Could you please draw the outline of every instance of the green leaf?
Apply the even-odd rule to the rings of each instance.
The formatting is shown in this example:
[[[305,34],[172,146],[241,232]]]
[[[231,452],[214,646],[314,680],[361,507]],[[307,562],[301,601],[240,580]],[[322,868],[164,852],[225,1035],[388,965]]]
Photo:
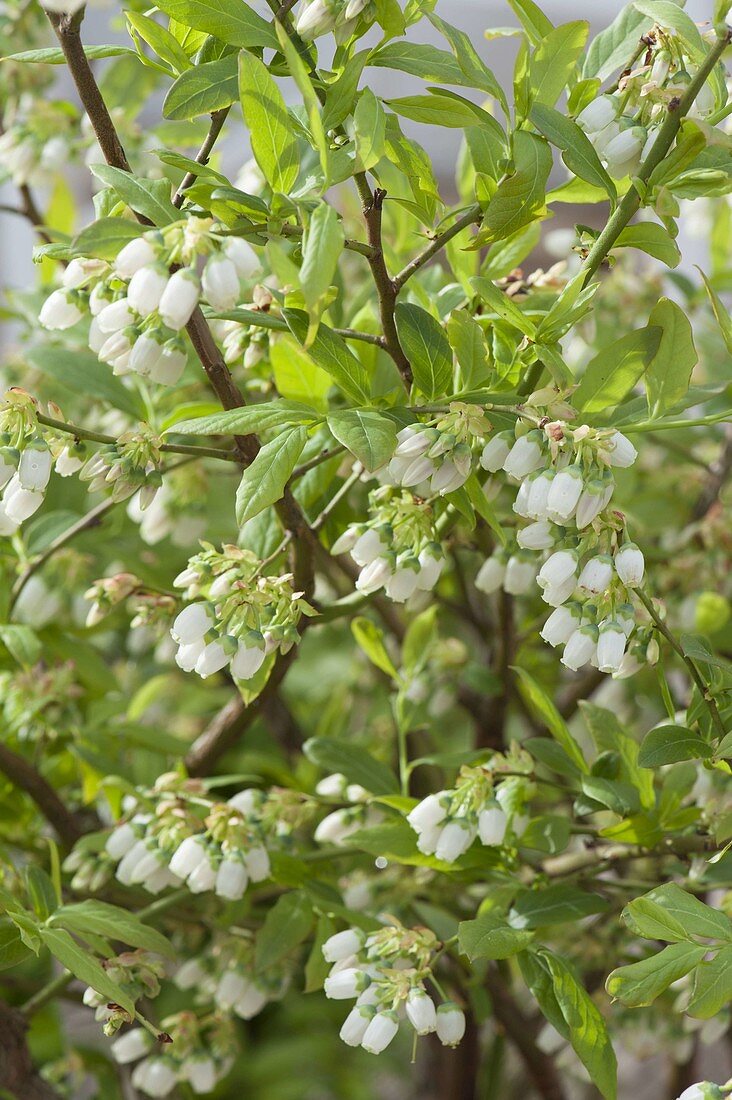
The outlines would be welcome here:
[[[313,315],[334,279],[339,259],[343,250],[344,234],[342,224],[335,209],[323,201],[316,207],[311,216],[304,234],[302,246],[303,261],[300,270],[300,286],[309,312]]]
[[[623,918],[634,933],[645,938],[669,941],[688,940],[693,936],[726,941],[732,940],[732,921],[723,913],[705,904],[672,882],[657,887],[629,903],[623,911]]]
[[[156,55],[176,72],[181,73],[191,68],[191,61],[173,34],[159,23],[144,14],[127,10],[125,14],[133,39],[136,33],[150,46]]]
[[[487,912],[473,920],[460,922],[458,930],[458,943],[460,952],[468,956],[469,960],[482,959],[500,960],[510,957],[527,947],[533,938],[533,932],[510,927],[502,916]]]
[[[269,357],[277,391],[292,404],[304,402],[319,412],[324,412],[328,405],[327,396],[332,386],[332,378],[317,365],[308,353],[288,332],[287,335],[269,342]]]
[[[598,1008],[562,958],[545,951],[541,953],[551,973],[554,995],[567,1027],[571,1044],[597,1087],[606,1100],[615,1100],[617,1093],[617,1063],[604,1020]]]
[[[239,91],[243,115],[251,137],[252,152],[267,181],[275,191],[285,193],[291,190],[297,178],[299,170],[299,155],[297,139],[282,94],[263,62],[251,54],[244,52],[239,57]]]
[[[410,96],[396,99],[385,100],[388,106],[397,114],[414,122],[448,128],[463,128],[477,125],[484,113],[482,109],[459,97],[455,98],[446,91],[435,94]]]
[[[395,316],[400,343],[411,365],[417,387],[430,401],[450,390],[452,378],[452,353],[446,336],[439,322],[430,314],[419,306],[405,303],[396,305]]]
[[[657,326],[662,331],[658,348],[647,369],[645,379],[650,416],[654,418],[662,415],[673,407],[685,397],[688,391],[693,370],[699,360],[693,338],[691,324],[681,308],[668,298],[661,297],[649,315],[648,326]]]
[[[674,982],[688,974],[704,957],[706,949],[687,942],[678,942],[667,946],[660,952],[641,961],[617,968],[610,973],[606,981],[606,990],[611,997],[630,1007],[643,1007],[649,1005]]]
[[[613,247],[633,247],[643,251],[664,263],[669,267],[673,268],[678,265],[681,255],[677,245],[665,227],[655,222],[641,222],[626,227],[619,235]]]
[[[524,333],[532,339],[536,334],[536,326],[532,319],[525,314],[504,291],[500,289],[489,279],[482,277],[474,277],[469,281],[477,295],[489,306],[490,310],[519,332]]]
[[[553,29],[541,40],[531,58],[529,66],[530,95],[532,103],[553,107],[560,95],[573,71],[577,61],[581,55],[589,32],[589,24],[585,21],[576,21],[564,24]]]
[[[695,971],[691,997],[686,1010],[687,1014],[698,1019],[710,1019],[720,1013],[732,1000],[732,946],[726,946],[721,949],[713,959],[700,962]]]
[[[691,55],[697,61],[703,59],[706,53],[704,42],[694,20],[676,3],[671,0],[634,0],[634,7],[649,19],[663,27],[669,28],[676,31]]]
[[[372,168],[383,157],[385,150],[386,126],[386,116],[380,101],[368,87],[359,96],[353,120],[354,135],[360,170],[366,171]]]
[[[579,746],[555,706],[534,678],[522,668],[514,668],[519,678],[519,691],[532,711],[547,728],[555,739],[565,751],[568,757],[581,773],[587,773],[589,769]]]
[[[169,431],[177,434],[200,435],[228,434],[237,435],[244,435],[261,432],[287,425],[302,425],[315,423],[319,418],[315,410],[306,405],[291,401],[276,400],[258,404],[220,411],[213,414],[179,422],[172,425]]]
[[[328,417],[328,425],[334,437],[342,444],[362,463],[366,470],[371,471],[377,470],[391,459],[396,446],[396,425],[394,421],[371,409],[346,409],[330,413]]]
[[[617,191],[614,183],[601,163],[596,151],[586,135],[576,123],[551,107],[543,104],[535,104],[530,111],[529,119],[551,143],[562,150],[562,158],[567,167],[574,175],[591,184],[605,190],[614,205],[617,198]]]
[[[202,64],[181,74],[168,90],[163,106],[163,117],[173,120],[189,119],[230,106],[238,99],[238,60],[236,54],[230,54],[220,59]]]
[[[136,177],[132,173],[104,164],[90,166],[92,172],[104,186],[112,188],[126,205],[159,227],[163,227],[180,218],[180,213],[173,204],[170,197],[171,187],[169,180],[165,179],[150,180]]]
[[[510,6],[520,21],[532,45],[537,45],[553,30],[553,24],[533,0],[508,0]]]
[[[589,47],[583,70],[583,77],[595,77],[603,81],[617,70],[627,68],[638,49],[640,36],[644,29],[650,29],[648,21],[632,4],[627,4],[619,13],[611,24],[594,37]]]
[[[170,957],[175,957],[175,952],[167,938],[155,929],[145,924],[133,913],[114,905],[94,899],[66,905],[56,910],[49,924],[61,926],[83,938],[86,932]]]
[[[257,936],[255,955],[255,966],[257,971],[263,971],[277,963],[303,942],[309,934],[313,923],[312,905],[306,894],[300,891],[294,891],[282,895],[268,911],[261,929]]]
[[[0,971],[10,969],[22,962],[31,954],[30,950],[23,941],[16,925],[10,920],[3,917],[0,921]]]
[[[546,214],[545,189],[552,166],[551,150],[545,140],[525,131],[517,131],[514,136],[514,171],[502,181],[486,207],[480,238],[486,242],[505,239],[524,226]]]
[[[139,223],[124,217],[101,218],[82,229],[72,242],[74,253],[82,256],[113,260],[124,245],[140,236],[141,229]]]
[[[352,621],[351,628],[355,640],[366,655],[373,664],[396,682],[399,682],[399,675],[392,662],[386,649],[383,632],[372,620],[359,616]]]
[[[308,435],[306,427],[298,426],[285,431],[261,448],[253,462],[245,470],[236,493],[236,518],[240,527],[271,505],[281,499],[286,485],[304,448]]]
[[[712,308],[713,312],[723,338],[727,350],[732,354],[732,318],[711,284],[709,279],[701,269],[697,267],[705,286]]]
[[[271,25],[242,0],[159,0],[158,8],[183,25],[206,33],[228,44],[249,49],[253,47],[269,47],[278,50],[278,40]]]
[[[585,413],[597,413],[618,405],[642,376],[658,350],[662,333],[657,326],[648,327],[628,333],[598,353],[587,366],[579,386],[572,398],[574,406]]]
[[[368,58],[367,65],[397,70],[434,82],[468,87],[473,86],[458,62],[452,54],[433,45],[403,41],[389,43],[373,51]]]
[[[294,80],[303,98],[307,114],[309,129],[305,131],[308,139],[318,155],[323,176],[320,191],[325,190],[330,183],[331,166],[330,142],[323,124],[323,109],[316,93],[310,74],[292,40],[282,24],[277,20],[276,25],[278,38],[289,74]]]
[[[79,946],[65,929],[40,926],[39,933],[43,943],[57,960],[77,978],[106,998],[111,1002],[118,1004],[133,1017],[135,1016],[134,1002],[126,992],[115,982],[111,979],[95,957]]]
[[[38,49],[24,51],[4,56],[0,60],[24,63],[59,65],[66,64],[66,58],[60,47],[47,47]],[[85,57],[90,60],[96,60],[125,55],[136,56],[136,51],[126,45],[92,45],[84,46]]]
[[[479,387],[487,381],[490,376],[490,365],[488,361],[488,351],[482,327],[468,310],[458,309],[451,312],[447,325],[447,336],[460,368],[459,388],[468,390]]]
[[[31,627],[20,624],[2,624],[0,628],[0,641],[5,646],[12,656],[21,666],[30,669],[41,659],[43,652],[43,647],[36,633]]]
[[[469,35],[464,31],[448,23],[428,10],[426,14],[430,21],[451,45],[458,65],[465,75],[468,85],[484,92],[495,99],[500,105],[505,115],[509,116],[509,109],[506,97],[502,87],[491,70],[487,67],[478,53]],[[443,78],[440,83],[452,83]]]
[[[588,893],[574,886],[557,884],[523,893],[514,904],[509,919],[511,926],[518,929],[535,929],[548,925],[576,921],[590,915],[605,912],[609,904],[599,895]]]
[[[23,355],[35,369],[47,375],[60,385],[64,396],[71,394],[98,400],[119,410],[136,419],[144,416],[144,411],[137,395],[126,388],[124,384],[112,374],[108,365],[100,363],[96,355],[86,349],[75,349],[46,345],[25,350]]]
[[[356,745],[326,737],[314,737],[305,742],[303,750],[309,759],[328,772],[343,774],[350,783],[358,784],[374,795],[386,795],[398,792],[399,786],[397,778],[388,766],[375,758],[366,750]]]
[[[706,759],[712,756],[712,748],[689,728],[673,725],[663,725],[652,730],[644,737],[639,754],[639,763],[642,767],[654,768],[691,759]]]
[[[321,322],[314,338],[308,345],[308,351],[318,366],[325,370],[344,393],[359,405],[368,404],[370,400],[370,386],[367,373],[361,361],[351,352],[344,340]],[[307,339],[309,328],[307,315],[302,311],[286,309],[281,312],[290,330],[299,342],[304,345]]]
[[[57,909],[59,902],[54,885],[49,875],[43,868],[32,864],[26,868],[25,876],[28,895],[35,914],[44,922]]]

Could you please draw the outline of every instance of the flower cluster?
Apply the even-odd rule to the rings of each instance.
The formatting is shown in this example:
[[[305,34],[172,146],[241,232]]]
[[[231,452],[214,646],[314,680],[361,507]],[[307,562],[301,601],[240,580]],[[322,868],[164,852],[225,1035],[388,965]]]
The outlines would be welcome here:
[[[145,951],[139,950],[125,953],[105,961],[104,968],[107,976],[125,992],[134,1003],[142,998],[154,998],[160,993],[160,981],[164,973],[164,965],[158,958]],[[131,1022],[130,1014],[91,987],[87,987],[83,996],[83,1004],[95,1009],[95,1019],[103,1024],[104,1035],[113,1036],[123,1025]]]
[[[303,40],[309,41],[334,31],[339,43],[348,40],[361,18],[366,26],[373,21],[376,9],[373,0],[302,0],[296,23],[296,31]]]
[[[350,928],[331,936],[322,946],[323,957],[333,966],[324,984],[326,997],[337,1000],[356,1000],[355,1006],[346,1018],[340,1032],[340,1038],[351,1047],[360,1046],[370,1053],[379,1054],[392,1042],[400,1027],[400,1012],[405,1015],[418,1036],[435,1033],[444,1046],[458,1046],[465,1032],[465,1017],[458,1005],[451,1001],[445,1001],[437,1007],[425,988],[425,981],[431,977],[430,960],[439,945],[433,933],[424,928],[407,929],[395,923],[368,935],[359,928]]]
[[[191,217],[158,230],[152,230],[124,245],[112,265],[102,260],[82,257],[73,259],[64,271],[61,288],[52,292],[41,309],[40,321],[46,328],[64,330],[78,323],[86,313],[90,313],[89,347],[119,375],[133,372],[160,384],[171,385],[178,383],[188,358],[181,334],[202,299],[218,311],[230,310],[240,301],[242,281],[251,281],[259,268],[259,260],[250,245],[241,238],[220,235],[220,228],[210,219]],[[200,256],[206,259],[200,276],[197,264]]]
[[[215,802],[206,796],[201,784],[172,775],[163,775],[157,781],[149,800],[153,809],[141,808],[113,830],[106,842],[106,853],[118,863],[115,877],[125,885],[140,885],[155,895],[168,886],[185,882],[192,893],[214,892],[225,900],[239,900],[250,882],[257,883],[269,877],[270,865],[263,818],[266,796],[256,789],[244,790],[225,802]]]
[[[541,427],[518,436],[511,432],[500,433],[487,442],[480,461],[491,473],[501,469],[520,484],[513,509],[527,523],[517,531],[515,550],[500,549],[483,564],[475,585],[486,594],[501,588],[514,595],[526,593],[537,581],[544,601],[555,609],[540,634],[551,646],[564,645],[563,663],[574,671],[590,662],[604,672],[629,676],[648,655],[648,633],[638,628],[630,653],[627,645],[637,626],[630,594],[643,580],[645,566],[641,550],[628,539],[622,513],[605,511],[615,490],[611,467],[629,467],[638,455],[630,441],[616,429],[594,429],[584,424],[574,429],[563,421],[540,421]],[[536,564],[536,552],[551,552],[539,569]]]
[[[99,492],[111,486],[113,501],[122,501],[138,492],[139,507],[142,512],[151,504],[162,484],[162,460],[159,437],[144,424],[137,429],[122,433],[114,443],[104,444],[84,463],[79,472],[80,480],[89,482],[89,492]]]
[[[213,1003],[219,1013],[232,1012],[243,1019],[248,1020],[259,1014],[269,1002],[281,998],[287,989],[290,975],[287,971],[276,966],[268,968],[266,975],[256,973],[254,963],[255,942],[252,934],[237,931],[236,935],[218,934],[205,952],[184,962],[173,977],[174,984],[181,990],[191,994],[197,1004]]]
[[[463,485],[470,475],[473,463],[473,448],[489,433],[490,425],[481,409],[476,406],[452,401],[449,412],[431,425],[415,425],[406,427],[397,434],[397,446],[386,472],[389,480],[404,487],[428,487],[429,492],[444,495],[455,491]]]
[[[175,660],[184,671],[194,671],[204,678],[228,666],[235,681],[247,681],[257,674],[268,655],[278,650],[284,653],[300,640],[297,628],[302,614],[311,615],[315,613],[300,593],[293,591],[291,574],[278,577],[261,576],[262,562],[250,552],[228,545],[220,553],[204,542],[202,552],[189,560],[188,566],[175,580],[175,586],[184,589],[188,603],[174,620],[170,633],[179,647]]]
[[[673,41],[669,39],[650,52],[643,65],[622,78],[617,93],[601,95],[590,101],[577,115],[576,122],[584,130],[598,154],[605,163],[610,175],[617,179],[635,175],[653,145],[669,104],[683,96],[696,71],[689,58],[679,53]],[[714,110],[715,102],[714,92],[708,83],[700,89],[688,113],[689,117],[703,119]]]
[[[332,546],[331,551],[335,555],[348,552],[361,570],[355,586],[361,593],[370,594],[383,587],[387,596],[395,602],[405,602],[418,593],[432,590],[437,583],[445,564],[445,558],[430,505],[406,492],[400,492],[389,486],[384,486],[370,493],[369,504],[370,517],[367,522],[350,525]]]
[[[23,110],[23,117],[17,118],[0,133],[0,173],[9,177],[17,187],[41,184],[47,181],[49,173],[58,171],[67,163],[71,150],[70,137],[76,118],[68,104],[45,102],[38,106],[32,105],[28,111]],[[26,99],[24,107],[29,103]]]
[[[179,1082],[187,1084],[195,1094],[209,1094],[231,1069],[236,1048],[233,1024],[227,1016],[214,1015],[199,1019],[193,1012],[182,1012],[162,1020],[163,1034],[158,1040],[141,1028],[130,1030],[115,1040],[111,1048],[113,1057],[118,1064],[137,1063],[131,1077],[131,1085],[151,1097],[167,1097]]]
[[[15,533],[22,522],[34,514],[42,504],[53,466],[53,456],[38,424],[36,404],[33,398],[23,390],[16,389],[8,392],[0,412],[0,508],[0,536],[9,536]]]
[[[417,847],[422,852],[451,864],[465,853],[477,837],[484,846],[493,847],[512,842],[522,835],[528,823],[526,807],[535,790],[533,782],[524,775],[511,775],[496,781],[502,772],[509,770],[527,773],[531,770],[531,759],[521,752],[505,757],[496,753],[486,765],[462,767],[455,788],[429,795],[415,806],[407,816],[407,821],[418,836]]]

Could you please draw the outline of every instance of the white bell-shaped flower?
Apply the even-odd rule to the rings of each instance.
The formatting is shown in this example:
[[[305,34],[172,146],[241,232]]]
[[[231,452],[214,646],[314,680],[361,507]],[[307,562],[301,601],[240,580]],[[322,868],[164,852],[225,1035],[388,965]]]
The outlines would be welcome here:
[[[567,642],[560,662],[572,670],[576,671],[591,661],[596,652],[598,636],[598,631],[596,627],[588,624],[574,631]]]
[[[339,1034],[342,1041],[353,1048],[360,1045],[368,1027],[376,1012],[373,1005],[357,1005],[351,1011],[344,1021]]]
[[[194,270],[189,268],[175,271],[168,281],[159,303],[158,311],[162,320],[168,327],[176,332],[186,326],[198,304],[200,292],[200,282]]]
[[[480,466],[491,473],[495,473],[504,467],[505,462],[515,441],[515,436],[513,432],[505,431],[492,436],[486,443],[480,457]]]
[[[171,630],[171,635],[176,642],[184,645],[199,641],[214,626],[214,617],[209,605],[202,603],[193,603],[183,608],[174,621]]]
[[[23,489],[42,492],[48,484],[53,464],[53,459],[50,451],[43,441],[39,444],[32,444],[25,448],[21,454],[18,469],[18,480]]]
[[[465,1015],[455,1002],[445,1002],[439,1006],[437,1010],[436,1029],[437,1035],[441,1043],[446,1046],[454,1047],[458,1045],[464,1036],[466,1025]]]
[[[540,632],[540,636],[550,645],[554,647],[565,644],[580,625],[581,617],[581,611],[578,605],[566,606],[559,605],[549,616]]]
[[[614,560],[615,569],[621,581],[628,587],[634,588],[639,586],[643,580],[645,568],[644,556],[638,546],[633,543],[626,543],[615,553]]]
[[[508,817],[502,808],[497,804],[487,806],[481,810],[478,816],[478,833],[481,843],[487,846],[498,846],[503,844],[508,824]]]
[[[39,322],[46,328],[52,330],[64,330],[73,326],[82,318],[83,314],[75,298],[67,290],[56,290],[46,299],[39,313]]]
[[[392,1010],[378,1011],[368,1024],[361,1043],[362,1048],[372,1054],[378,1054],[388,1047],[398,1032],[399,1024],[398,1015]]]
[[[506,574],[506,562],[494,554],[483,563],[475,579],[475,587],[485,594],[491,594],[503,586]],[[532,568],[532,581],[534,573]]]
[[[608,555],[602,554],[588,560],[581,571],[577,582],[579,587],[596,594],[603,593],[607,591],[612,581],[614,573],[612,558]]]
[[[435,1031],[437,1021],[435,1004],[423,988],[418,987],[410,990],[405,1003],[406,1016],[419,1036],[430,1034]]]
[[[450,821],[441,829],[435,852],[437,858],[449,863],[453,862],[468,850],[476,836],[477,829],[466,820],[457,818]]]
[[[135,1028],[124,1033],[112,1043],[110,1048],[114,1061],[120,1064],[129,1064],[145,1056],[150,1050],[153,1044],[153,1038],[144,1028]]]
[[[238,302],[240,295],[239,279],[234,262],[225,255],[215,254],[208,259],[203,271],[201,287],[203,296],[213,309],[222,312],[232,309]]]
[[[542,434],[538,431],[532,431],[518,439],[513,445],[503,464],[503,470],[510,476],[520,481],[529,474],[543,465],[545,460],[542,444]]]
[[[614,673],[619,670],[624,656],[627,639],[622,624],[612,620],[606,620],[600,624],[597,646],[596,661],[598,669],[604,673]]]
[[[261,265],[258,255],[249,243],[242,238],[230,236],[226,238],[223,244],[223,250],[227,257],[234,265],[239,279],[246,281],[254,278],[261,270]]]
[[[131,308],[145,318],[157,310],[170,277],[168,270],[164,266],[155,264],[141,268],[133,275],[127,289],[127,299]]]
[[[336,1000],[347,999],[354,999],[367,988],[371,981],[370,977],[361,969],[354,967],[349,967],[328,976],[324,983],[324,991],[327,998]]]
[[[132,240],[121,249],[113,263],[113,267],[117,275],[124,280],[129,280],[141,269],[154,263],[157,257],[157,251],[150,242],[142,236]]]

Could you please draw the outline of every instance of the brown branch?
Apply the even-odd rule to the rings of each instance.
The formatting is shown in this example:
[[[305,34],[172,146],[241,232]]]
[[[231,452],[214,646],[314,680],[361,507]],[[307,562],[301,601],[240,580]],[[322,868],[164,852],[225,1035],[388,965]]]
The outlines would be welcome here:
[[[230,106],[212,112],[210,127],[195,159],[198,164],[203,165],[207,164],[214,145],[222,130],[230,110]],[[194,171],[189,171],[182,180],[173,198],[173,205],[180,208],[185,200],[185,191],[196,181],[197,175]]]
[[[93,811],[77,813],[70,811],[56,792],[42,775],[28,762],[27,760],[0,742],[0,770],[15,786],[30,797],[53,828],[64,846],[70,848],[84,833],[100,826]]]
[[[0,1085],[10,1097],[14,1097],[18,1100],[60,1100],[60,1094],[39,1076],[33,1064],[26,1040],[27,1025],[21,1013],[0,1001]]]
[[[80,28],[83,17],[83,9],[73,17],[47,13],[57,36],[82,103],[90,120],[107,163],[124,171],[130,171],[130,165],[87,59],[80,36]],[[224,409],[238,408],[246,404],[217,346],[199,306],[194,312],[187,326],[188,334],[209,381]],[[288,488],[276,509],[286,529],[302,537],[296,542],[296,582],[309,595],[313,584],[312,557],[310,550],[315,539],[309,531],[305,517]],[[256,436],[234,436],[234,447],[243,464],[249,466],[261,448]],[[150,224],[148,219],[136,213],[137,220],[144,224]]]
[[[389,275],[384,257],[382,235],[382,223],[383,203],[387,193],[383,189],[377,188],[366,201],[363,208],[366,223],[368,240],[372,253],[368,260],[377,290],[380,317],[385,339],[387,351],[396,364],[406,388],[411,386],[413,379],[411,366],[400,344],[395,319],[395,310],[398,288]]]
[[[494,1019],[520,1055],[527,1073],[538,1095],[545,1100],[565,1100],[566,1094],[553,1059],[539,1048],[536,1040],[543,1021],[528,1018],[516,1002],[496,966],[492,964],[488,971],[486,982],[492,1003]]]

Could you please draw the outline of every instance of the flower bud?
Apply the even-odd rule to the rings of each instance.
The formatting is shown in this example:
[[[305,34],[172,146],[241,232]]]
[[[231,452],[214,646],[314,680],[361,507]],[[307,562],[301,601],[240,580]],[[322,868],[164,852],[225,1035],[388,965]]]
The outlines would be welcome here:
[[[452,819],[441,829],[435,852],[437,858],[449,863],[453,862],[466,852],[474,840],[476,833],[476,829],[463,819]]]
[[[367,988],[371,981],[368,975],[361,969],[351,967],[340,971],[327,977],[324,983],[324,991],[328,999],[354,999]]]
[[[153,1043],[153,1037],[141,1027],[126,1032],[113,1042],[110,1049],[115,1062],[119,1064],[127,1064],[137,1060],[149,1052]]]
[[[69,291],[65,290],[56,290],[46,299],[39,313],[39,321],[45,328],[53,330],[65,330],[76,324],[82,318],[82,312]]]
[[[256,845],[243,852],[243,858],[247,873],[252,883],[256,884],[270,877],[271,869],[269,855],[265,847],[261,845]]]
[[[116,333],[131,326],[135,320],[135,314],[127,298],[123,297],[104,306],[97,316],[97,325],[100,331],[109,334]]]
[[[201,640],[214,624],[213,615],[208,605],[201,603],[194,603],[186,606],[179,614],[174,621],[171,630],[171,634],[175,641],[185,645]]]
[[[303,3],[299,11],[295,27],[296,33],[306,42],[314,39],[333,30],[336,24],[336,16],[327,0],[311,0]]]
[[[497,803],[496,804],[492,806],[488,806],[481,810],[478,816],[478,834],[482,844],[489,846],[498,846],[503,844],[508,822],[508,818],[504,811]]]
[[[364,933],[359,929],[350,928],[330,936],[322,945],[322,954],[326,962],[333,963],[357,954],[363,949],[366,937]]]
[[[161,298],[158,309],[161,318],[167,326],[177,332],[187,324],[198,304],[200,289],[198,277],[191,268],[176,271],[169,279]]]
[[[443,1045],[454,1047],[458,1045],[464,1036],[466,1025],[465,1015],[455,1002],[445,1002],[438,1007],[436,1021],[436,1031],[439,1039]]]
[[[202,279],[202,289],[203,295],[212,308],[220,312],[233,308],[238,302],[240,295],[239,280],[236,267],[233,261],[226,256],[215,254],[209,258],[204,268]]]
[[[647,139],[647,132],[643,126],[631,126],[612,138],[604,148],[603,156],[607,164],[608,173],[615,179],[621,179],[636,173],[641,161],[641,155]]]
[[[645,566],[644,557],[640,549],[634,543],[626,543],[615,553],[614,560],[615,569],[622,583],[631,588],[638,587],[643,581]]]
[[[490,472],[494,473],[503,468],[506,460],[515,441],[514,433],[510,431],[505,431],[492,436],[485,445],[481,454],[480,461],[482,468]]]
[[[127,299],[131,308],[143,317],[147,317],[157,310],[170,277],[167,269],[161,265],[150,265],[139,269],[132,277],[127,290]]]
[[[547,520],[533,522],[517,533],[517,543],[522,549],[537,550],[543,550],[553,548],[557,539],[557,528]]]
[[[489,595],[501,588],[504,583],[507,569],[506,563],[498,555],[493,555],[483,563],[475,579],[475,587],[485,594]],[[532,568],[532,581],[534,575]]]
[[[617,100],[612,95],[601,95],[592,100],[576,117],[575,121],[584,131],[594,133],[603,129],[617,118],[619,105]]]
[[[544,454],[542,446],[542,434],[538,431],[531,431],[526,435],[519,438],[513,445],[503,464],[503,468],[506,473],[517,480],[521,480],[544,464]]]
[[[158,384],[171,386],[177,384],[185,368],[187,361],[186,349],[176,341],[168,341],[163,347],[161,356],[154,365],[150,367],[149,379]]]
[[[392,1010],[384,1010],[376,1013],[369,1023],[361,1042],[361,1047],[372,1054],[379,1054],[390,1044],[398,1032],[399,1024],[397,1014]]]
[[[154,263],[157,257],[156,249],[146,238],[140,237],[132,240],[122,248],[113,264],[114,270],[119,277],[125,280],[131,279],[137,271]]]
[[[231,900],[238,900],[244,895],[248,882],[248,876],[244,864],[241,860],[234,857],[225,856],[220,865],[217,872],[215,890],[216,895]]]
[[[522,553],[511,555],[506,564],[503,586],[505,592],[512,595],[519,595],[526,594],[532,587],[536,579],[536,567],[533,559]]]
[[[251,679],[259,670],[265,659],[265,650],[263,644],[252,644],[248,641],[240,641],[236,652],[231,661],[231,673],[235,680],[245,681]]]

